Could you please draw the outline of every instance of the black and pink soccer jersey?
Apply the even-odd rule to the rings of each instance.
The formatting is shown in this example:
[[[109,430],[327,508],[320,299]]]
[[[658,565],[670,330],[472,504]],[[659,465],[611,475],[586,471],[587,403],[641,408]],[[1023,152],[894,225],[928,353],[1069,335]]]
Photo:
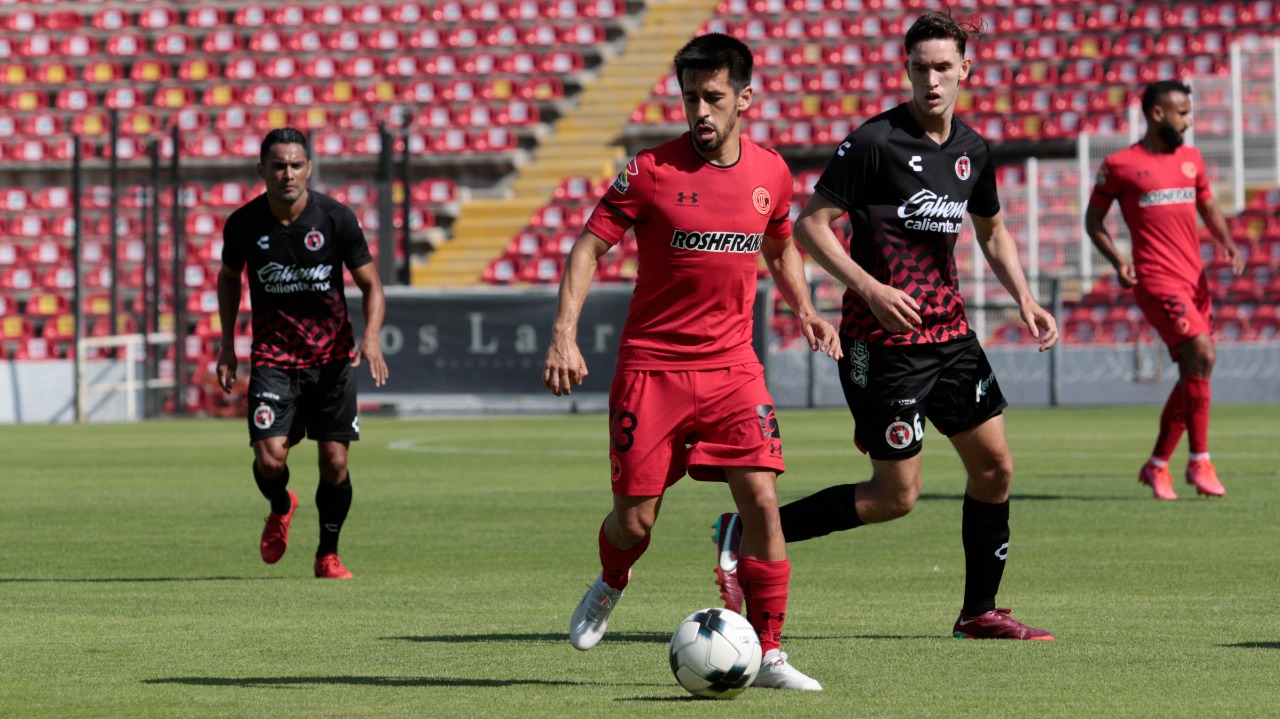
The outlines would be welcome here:
[[[779,240],[790,239],[791,173],[780,155],[741,137],[739,161],[729,166],[712,165],[697,153],[688,134],[638,154],[622,171],[588,219],[585,229],[614,245],[633,227],[638,247],[637,279],[619,349],[618,369],[687,370],[720,368],[758,361],[751,343],[759,252],[766,236]]]
[[[864,300],[850,289],[844,295],[841,333],[851,338],[887,345],[910,345],[946,342],[971,334],[957,280],[954,247],[966,212],[985,218],[998,214],[1000,207],[988,142],[956,116],[946,143],[939,145],[927,136],[905,103],[866,122],[844,139],[814,189],[848,213],[852,223],[851,258],[876,279],[910,294],[920,306],[921,326],[911,333],[891,334],[883,329]]]
[[[265,193],[232,212],[224,227],[223,264],[238,272],[247,265],[252,309],[252,365],[286,368],[316,367],[353,356],[354,340],[344,292],[343,266],[353,270],[373,261],[362,231],[351,209],[316,191],[309,191],[307,206],[297,220],[285,226],[271,213]]]

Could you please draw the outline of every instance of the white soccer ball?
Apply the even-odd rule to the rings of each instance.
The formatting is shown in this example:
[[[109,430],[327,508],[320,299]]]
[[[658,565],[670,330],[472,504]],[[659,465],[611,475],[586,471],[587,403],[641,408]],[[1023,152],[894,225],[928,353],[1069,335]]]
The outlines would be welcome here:
[[[762,656],[760,643],[756,632],[744,617],[730,610],[718,608],[707,608],[695,612],[680,623],[671,639],[669,655],[671,668],[677,681],[693,695],[705,698],[729,699],[744,691],[754,680],[760,669]]]

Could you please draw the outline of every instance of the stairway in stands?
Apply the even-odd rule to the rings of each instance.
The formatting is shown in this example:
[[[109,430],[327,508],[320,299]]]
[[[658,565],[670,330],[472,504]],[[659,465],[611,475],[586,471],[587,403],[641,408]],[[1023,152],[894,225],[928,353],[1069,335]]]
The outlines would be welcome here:
[[[669,70],[674,54],[714,12],[718,0],[651,0],[641,26],[628,34],[620,54],[606,61],[598,79],[583,89],[577,106],[555,124],[554,131],[534,152],[530,162],[520,167],[506,199],[481,198],[463,203],[452,240],[439,247],[425,264],[413,267],[413,285],[442,287],[476,285],[487,263],[502,252],[514,234],[527,225],[533,213],[546,203],[562,178],[571,175],[603,177],[614,173],[626,154],[620,142],[633,109],[649,95],[655,82]]]

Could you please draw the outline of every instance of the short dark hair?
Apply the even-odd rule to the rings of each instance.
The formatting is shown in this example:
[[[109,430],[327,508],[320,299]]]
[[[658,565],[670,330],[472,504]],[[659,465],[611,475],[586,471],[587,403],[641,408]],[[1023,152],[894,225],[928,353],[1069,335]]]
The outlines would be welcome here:
[[[1181,92],[1189,96],[1192,91],[1189,85],[1177,80],[1162,80],[1150,84],[1144,89],[1141,99],[1141,106],[1144,116],[1149,117],[1152,110],[1160,102],[1162,98],[1173,92]]]
[[[683,91],[683,72],[688,69],[697,70],[716,71],[727,68],[730,84],[736,92],[740,92],[751,84],[753,65],[753,57],[749,48],[742,42],[730,36],[720,33],[710,33],[693,38],[674,55],[674,65],[679,85]]]
[[[956,19],[947,8],[946,12],[936,11],[928,13],[918,18],[906,32],[904,42],[905,49],[908,55],[919,42],[935,39],[950,39],[954,41],[961,58],[965,55],[967,41],[980,39],[984,30],[982,25]]]
[[[308,160],[310,159],[308,142],[306,136],[299,130],[289,127],[272,129],[263,139],[260,150],[260,163],[265,165],[271,147],[277,144],[298,144],[302,146]]]

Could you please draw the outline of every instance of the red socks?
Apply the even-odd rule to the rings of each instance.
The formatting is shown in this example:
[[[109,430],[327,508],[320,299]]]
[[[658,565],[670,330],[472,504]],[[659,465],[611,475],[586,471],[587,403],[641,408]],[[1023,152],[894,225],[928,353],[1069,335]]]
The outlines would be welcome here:
[[[758,633],[763,654],[780,647],[780,638],[785,616],[791,567],[788,559],[777,561],[765,561],[741,556],[738,566],[738,576],[744,591],[747,619]]]
[[[598,537],[600,559],[602,567],[602,580],[613,589],[621,591],[625,588],[629,580],[631,568],[643,554],[650,543],[651,535],[646,536],[634,546],[626,550],[615,549],[607,538],[602,524]]]
[[[1190,452],[1194,455],[1208,452],[1208,432],[1211,398],[1210,379],[1194,375],[1181,378],[1180,384],[1185,385],[1186,399],[1186,422],[1189,433]]]
[[[1180,380],[1175,386],[1168,398],[1160,417],[1159,434],[1151,456],[1167,461],[1175,450],[1186,428],[1187,422],[1185,380]]]

